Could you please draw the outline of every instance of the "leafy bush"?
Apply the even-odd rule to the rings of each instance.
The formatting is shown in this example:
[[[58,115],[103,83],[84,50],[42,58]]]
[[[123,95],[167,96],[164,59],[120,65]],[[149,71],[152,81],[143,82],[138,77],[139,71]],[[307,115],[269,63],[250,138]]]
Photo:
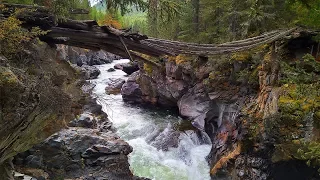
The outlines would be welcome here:
[[[281,79],[282,84],[290,83],[299,84],[309,84],[314,83],[319,81],[320,65],[320,63],[316,61],[314,57],[310,54],[305,54],[302,59],[290,64],[285,62],[281,62],[282,74],[283,75],[282,80]]]
[[[26,43],[37,37],[37,36],[46,34],[47,32],[42,30],[38,27],[33,27],[32,29],[28,30],[21,27],[22,22],[15,17],[16,14],[22,10],[18,10],[17,12],[8,18],[1,22],[0,27],[0,54],[1,54],[8,57],[20,51],[24,48],[25,43]]]

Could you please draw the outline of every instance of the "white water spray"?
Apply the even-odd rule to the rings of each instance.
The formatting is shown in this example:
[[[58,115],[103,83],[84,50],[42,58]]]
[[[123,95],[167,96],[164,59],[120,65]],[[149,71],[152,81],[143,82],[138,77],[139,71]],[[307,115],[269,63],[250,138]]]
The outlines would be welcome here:
[[[189,130],[184,132],[180,132],[178,145],[175,147],[169,147],[167,151],[160,150],[150,144],[152,141],[156,141],[160,134],[164,136],[173,129],[172,125],[182,120],[168,112],[161,112],[150,109],[145,109],[132,105],[127,104],[122,101],[121,95],[106,95],[104,89],[109,78],[125,78],[123,71],[107,72],[108,69],[114,66],[114,63],[110,64],[97,66],[101,70],[101,75],[95,80],[91,81],[96,85],[92,93],[97,97],[97,102],[103,106],[103,110],[108,114],[110,119],[113,123],[117,130],[118,135],[129,143],[133,147],[133,151],[129,157],[129,163],[134,174],[138,176],[150,178],[154,180],[209,180],[210,178],[208,165],[205,158],[209,153],[211,148],[211,144],[203,144],[203,142],[209,143],[208,137],[204,133],[201,140],[194,131]],[[117,63],[128,62],[128,60],[114,61]]]

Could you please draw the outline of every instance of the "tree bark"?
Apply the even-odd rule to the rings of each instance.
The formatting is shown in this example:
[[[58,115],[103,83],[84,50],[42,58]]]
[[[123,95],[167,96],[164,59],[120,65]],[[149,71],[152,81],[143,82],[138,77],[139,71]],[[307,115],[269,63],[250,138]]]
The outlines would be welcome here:
[[[193,0],[192,3],[194,11],[193,18],[194,32],[197,34],[199,31],[199,20],[200,4],[200,0]]]
[[[151,32],[149,32],[151,36],[156,37],[158,36],[158,20],[157,22],[158,18],[158,0],[149,0],[149,6],[148,17],[149,27],[150,25],[149,31]]]

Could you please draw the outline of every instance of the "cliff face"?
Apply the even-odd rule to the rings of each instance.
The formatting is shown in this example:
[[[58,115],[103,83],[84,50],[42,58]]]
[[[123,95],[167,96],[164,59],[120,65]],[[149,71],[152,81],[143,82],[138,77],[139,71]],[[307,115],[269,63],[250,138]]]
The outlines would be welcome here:
[[[43,43],[34,41],[30,44],[29,49],[25,49],[23,53],[18,55],[10,60],[2,56],[0,62],[0,156],[0,179],[7,179],[9,162],[11,158],[20,152],[26,151],[34,145],[42,141],[55,132],[66,126],[66,122],[72,119],[80,110],[82,93],[80,89],[81,83],[78,78],[77,72],[70,66],[68,62],[57,59],[56,50]]]
[[[317,45],[308,34],[300,34],[300,36],[268,46],[263,46],[250,51],[230,55],[205,58],[201,57],[185,57],[181,55],[174,59],[169,59],[165,63],[165,68],[157,69],[145,64],[129,78],[122,88],[122,93],[124,100],[133,102],[150,103],[167,107],[178,107],[181,116],[192,121],[194,126],[208,134],[212,142],[212,150],[208,157],[212,169],[211,173],[212,177],[220,176],[235,179],[255,179],[280,178],[284,176],[290,176],[286,169],[290,169],[300,167],[306,169],[301,174],[306,177],[314,178],[318,176],[316,171],[319,166],[319,125],[319,99],[319,85],[318,81],[319,75],[319,64],[310,53],[309,47]],[[279,173],[281,167],[284,173]]]
[[[69,127],[54,134],[41,143],[33,147],[27,151],[19,154],[15,157],[14,162],[16,170],[23,173],[39,179],[43,178],[50,179],[108,179],[112,180],[123,179],[144,179],[142,178],[134,177],[130,170],[127,155],[132,152],[132,147],[117,136],[113,127],[106,114],[102,111],[102,107],[96,103],[94,99],[88,98],[83,109],[84,113],[77,117],[68,124]]]
[[[69,61],[73,54],[67,54],[68,58],[63,57],[61,47],[53,48],[44,43],[35,41],[29,45],[20,59],[7,59],[1,56],[0,77],[0,128],[0,180],[13,179],[12,172],[14,163],[14,170],[38,179],[115,179],[145,179],[133,176],[128,163],[128,154],[132,152],[132,147],[117,135],[113,126],[106,113],[102,112],[102,106],[98,105],[95,100],[90,97],[94,85],[87,83],[84,79],[91,79],[99,75],[100,71],[96,67],[87,65],[78,66]],[[87,51],[83,49],[76,49],[82,52]]]

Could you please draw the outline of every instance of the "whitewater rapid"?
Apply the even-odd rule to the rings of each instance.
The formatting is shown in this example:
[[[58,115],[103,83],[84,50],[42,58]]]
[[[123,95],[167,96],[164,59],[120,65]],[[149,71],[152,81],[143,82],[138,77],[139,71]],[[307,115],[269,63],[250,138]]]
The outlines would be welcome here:
[[[103,109],[108,115],[117,130],[117,134],[126,141],[133,147],[133,151],[129,156],[129,161],[132,172],[137,176],[146,177],[155,180],[210,180],[209,170],[210,170],[205,157],[209,154],[211,147],[209,138],[204,133],[201,139],[193,130],[187,130],[182,132],[175,130],[178,125],[186,121],[169,111],[161,110],[154,108],[143,108],[136,105],[131,105],[122,101],[121,95],[106,95],[105,88],[109,78],[119,78],[126,79],[125,73],[119,70],[112,72],[106,71],[117,63],[121,63],[128,62],[128,60],[118,60],[110,64],[96,66],[102,71],[99,77],[91,82],[96,85],[93,91],[93,95],[97,98],[98,103],[102,105]],[[177,147],[169,147],[168,151],[159,150],[152,145],[154,141],[161,140],[161,137],[165,137],[167,132],[172,132],[172,130],[176,131],[180,134],[179,139],[179,143]],[[154,138],[162,134],[160,138]]]

